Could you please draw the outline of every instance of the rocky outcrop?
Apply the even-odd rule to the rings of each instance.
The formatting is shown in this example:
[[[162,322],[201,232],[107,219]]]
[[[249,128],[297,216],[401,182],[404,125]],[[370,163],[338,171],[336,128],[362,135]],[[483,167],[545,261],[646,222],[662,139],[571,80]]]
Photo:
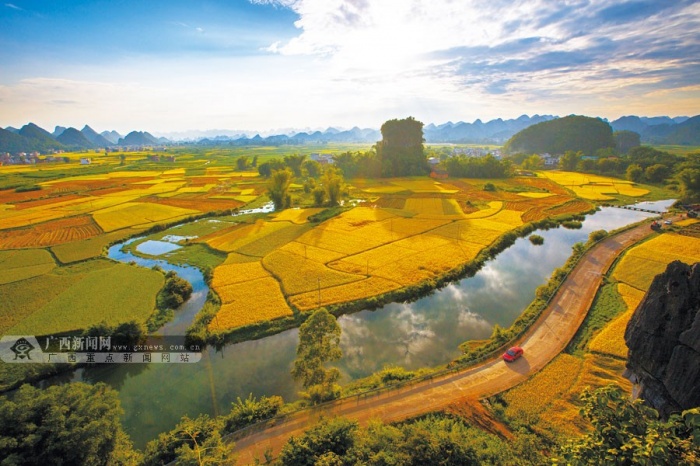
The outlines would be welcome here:
[[[632,317],[626,329],[625,340],[629,349],[627,366],[631,381],[639,383],[639,395],[666,417],[673,412],[700,406],[700,262],[692,266],[676,261],[668,265],[665,272],[655,277],[648,291]]]

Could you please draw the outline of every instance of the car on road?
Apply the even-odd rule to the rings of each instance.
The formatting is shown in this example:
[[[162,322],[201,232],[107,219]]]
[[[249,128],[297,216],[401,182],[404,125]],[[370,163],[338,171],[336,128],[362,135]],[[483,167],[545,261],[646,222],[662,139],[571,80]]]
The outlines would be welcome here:
[[[665,219],[664,224],[669,225],[673,224],[672,223],[672,221],[670,220],[666,220]]]
[[[522,356],[524,352],[523,348],[516,346],[514,346],[509,349],[504,353],[502,357],[504,361],[508,362],[512,362],[516,360]]]

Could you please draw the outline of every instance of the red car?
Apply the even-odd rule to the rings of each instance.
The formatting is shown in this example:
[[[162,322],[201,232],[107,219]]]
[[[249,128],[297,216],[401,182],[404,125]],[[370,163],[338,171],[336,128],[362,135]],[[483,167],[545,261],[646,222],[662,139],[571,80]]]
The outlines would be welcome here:
[[[522,356],[524,352],[523,348],[517,346],[513,347],[512,347],[505,352],[502,357],[504,361],[508,362],[512,362],[516,360]]]

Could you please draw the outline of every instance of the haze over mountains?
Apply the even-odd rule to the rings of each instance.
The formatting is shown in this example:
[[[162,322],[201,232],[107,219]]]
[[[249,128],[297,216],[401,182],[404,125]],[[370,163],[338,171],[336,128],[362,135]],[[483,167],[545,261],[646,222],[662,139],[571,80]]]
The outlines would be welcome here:
[[[97,132],[86,124],[81,130],[59,126],[51,133],[30,122],[20,129],[9,127],[0,130],[0,152],[27,152],[36,151],[44,153],[59,150],[79,150],[105,148],[112,146],[152,146],[176,143],[206,145],[232,145],[236,146],[326,143],[373,143],[381,139],[381,132],[377,129],[355,127],[349,130],[329,128],[324,131],[295,131],[263,137],[258,134],[231,133],[222,130],[219,135],[204,137],[187,137],[187,133],[178,133],[178,139],[159,138],[145,131],[133,131],[124,136],[115,131]],[[516,119],[503,120],[499,118],[485,123],[478,119],[472,123],[460,121],[436,125],[431,123],[424,126],[424,135],[427,143],[484,143],[501,144],[520,131],[532,125],[558,118],[552,115],[524,115]],[[700,145],[700,116],[671,118],[667,116],[651,117],[625,116],[609,123],[614,131],[627,130],[639,133],[643,143],[692,145]]]

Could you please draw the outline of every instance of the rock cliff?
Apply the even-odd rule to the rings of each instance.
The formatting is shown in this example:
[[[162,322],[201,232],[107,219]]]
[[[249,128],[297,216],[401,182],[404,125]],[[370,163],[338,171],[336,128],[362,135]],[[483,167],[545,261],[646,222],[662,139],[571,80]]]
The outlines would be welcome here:
[[[665,272],[655,277],[643,300],[637,308],[626,329],[625,340],[629,349],[627,366],[631,381],[639,383],[639,396],[644,399],[664,417],[673,412],[700,406],[700,263],[690,266],[676,260],[668,266]]]

